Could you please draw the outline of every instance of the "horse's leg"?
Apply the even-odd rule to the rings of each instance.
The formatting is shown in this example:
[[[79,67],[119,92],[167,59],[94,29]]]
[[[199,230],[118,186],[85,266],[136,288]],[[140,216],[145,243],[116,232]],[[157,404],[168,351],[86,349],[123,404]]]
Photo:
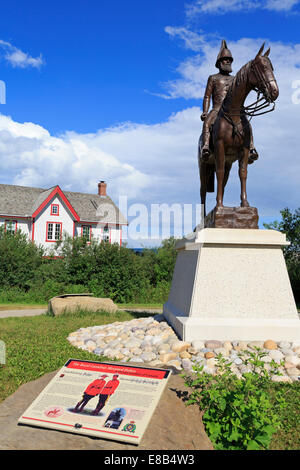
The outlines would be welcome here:
[[[223,196],[224,198],[224,193],[225,187],[227,183],[229,176],[230,171],[232,166],[232,163],[225,163],[225,167],[223,183]]]
[[[215,159],[216,167],[217,189],[217,195],[216,199],[217,203],[216,207],[223,207],[223,193],[224,189],[223,186],[225,170],[225,156],[224,145],[223,140],[219,139],[216,143],[215,148]]]
[[[241,185],[241,207],[249,207],[249,204],[247,200],[246,184],[247,176],[247,170],[249,155],[249,149],[248,149],[244,147],[241,153],[241,155],[239,161],[239,174]]]

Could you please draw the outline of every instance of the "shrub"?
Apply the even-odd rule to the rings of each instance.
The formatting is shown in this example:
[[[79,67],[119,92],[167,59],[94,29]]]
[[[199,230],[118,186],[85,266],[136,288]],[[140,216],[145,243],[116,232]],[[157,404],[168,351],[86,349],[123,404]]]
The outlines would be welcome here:
[[[116,302],[124,303],[135,302],[164,302],[167,298],[176,259],[175,242],[173,238],[163,242],[162,246],[155,250],[149,249],[144,251],[140,257],[133,250],[117,245],[93,240],[89,242],[83,237],[74,238],[64,235],[63,239],[56,244],[56,253],[46,257],[43,249],[38,247],[33,243],[22,233],[12,234],[6,234],[2,231],[0,235],[0,293],[2,301],[9,301],[22,302],[22,295],[25,302],[46,302],[52,297],[66,293],[79,293],[90,292],[99,297],[109,297]],[[54,254],[59,256],[54,259]]]
[[[42,261],[43,249],[30,241],[27,236],[19,231],[17,233],[13,234],[4,231],[3,227],[0,227],[0,287],[17,287],[26,291],[33,285],[37,275],[37,271]]]
[[[204,413],[203,422],[210,438],[216,449],[233,450],[256,450],[268,448],[273,434],[280,426],[279,409],[287,405],[280,391],[276,393],[272,400],[268,392],[271,375],[278,374],[279,365],[272,361],[270,371],[265,370],[262,359],[265,353],[256,348],[255,352],[240,353],[244,356],[244,363],[252,368],[251,372],[244,373],[240,379],[230,370],[231,363],[218,354],[217,359],[217,375],[212,375],[203,371],[203,367],[196,364],[192,367],[197,376],[184,375],[186,385],[192,388],[187,405],[196,403]]]

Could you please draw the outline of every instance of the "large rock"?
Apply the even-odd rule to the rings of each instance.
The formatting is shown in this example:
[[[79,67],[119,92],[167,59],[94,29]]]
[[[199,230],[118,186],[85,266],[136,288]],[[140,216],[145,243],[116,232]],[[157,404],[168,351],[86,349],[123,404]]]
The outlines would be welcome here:
[[[69,311],[73,312],[77,310],[77,309],[91,311],[106,311],[110,313],[115,313],[118,309],[117,305],[109,298],[100,298],[94,297],[90,294],[66,294],[66,295],[55,297],[50,300],[48,306],[48,312],[56,316],[59,315],[65,311]]]
[[[69,433],[65,432],[27,426],[17,424],[19,418],[22,414],[54,376],[56,372],[45,375],[37,380],[23,385],[12,395],[0,404],[0,450],[139,450],[213,450],[213,447],[205,432],[201,419],[201,413],[196,405],[186,407],[183,400],[184,394],[187,390],[181,377],[172,373],[166,388],[154,413],[142,440],[139,446]]]

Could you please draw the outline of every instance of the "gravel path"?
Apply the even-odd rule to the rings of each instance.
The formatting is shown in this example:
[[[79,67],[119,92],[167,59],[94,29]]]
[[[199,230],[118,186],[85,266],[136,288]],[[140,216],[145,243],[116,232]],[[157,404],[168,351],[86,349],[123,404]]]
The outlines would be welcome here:
[[[0,318],[15,317],[34,316],[38,315],[45,314],[47,310],[46,308],[42,309],[28,309],[8,310],[0,310]]]

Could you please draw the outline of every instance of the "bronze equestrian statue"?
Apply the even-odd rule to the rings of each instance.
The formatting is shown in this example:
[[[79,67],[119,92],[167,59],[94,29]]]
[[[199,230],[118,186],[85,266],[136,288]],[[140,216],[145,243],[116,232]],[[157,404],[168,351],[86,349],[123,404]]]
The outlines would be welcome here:
[[[209,76],[203,100],[203,112],[201,116],[201,120],[204,121],[202,135],[201,158],[205,161],[207,161],[210,155],[210,129],[214,123],[229,88],[235,76],[230,75],[232,68],[231,66],[233,59],[231,52],[228,48],[225,40],[223,40],[221,46],[216,62],[215,67],[219,69],[219,73]],[[258,153],[254,147],[252,133],[252,129],[250,124],[251,137],[250,146],[250,154],[249,163],[253,163],[253,161],[258,159]],[[211,97],[213,106],[212,110],[208,113]]]
[[[239,161],[239,175],[241,183],[241,207],[249,207],[246,190],[247,168],[248,164],[259,158],[253,144],[252,128],[247,116],[251,117],[272,111],[275,107],[267,111],[260,112],[276,100],[279,94],[278,86],[273,73],[273,67],[269,58],[270,48],[263,56],[264,43],[254,59],[242,67],[235,77],[230,75],[233,58],[224,40],[215,65],[219,68],[220,73],[209,77],[206,91],[203,102],[203,113],[201,117],[204,122],[202,134],[199,139],[198,158],[201,187],[200,191],[201,201],[205,212],[206,192],[214,192],[214,178],[215,172],[217,179],[217,202],[216,207],[223,207],[224,190],[233,162]],[[244,102],[251,90],[257,91],[258,95],[256,102],[245,107]],[[211,95],[213,100],[213,110],[207,115]]]

